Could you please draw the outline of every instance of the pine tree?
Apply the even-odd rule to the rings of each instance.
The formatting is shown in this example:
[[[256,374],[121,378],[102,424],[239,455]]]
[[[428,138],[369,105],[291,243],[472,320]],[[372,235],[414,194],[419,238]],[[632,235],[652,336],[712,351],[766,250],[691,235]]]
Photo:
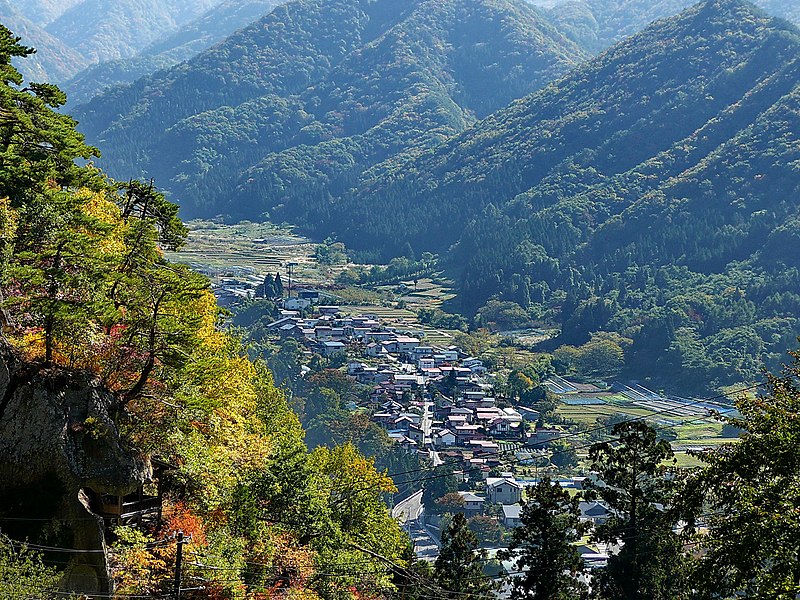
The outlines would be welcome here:
[[[740,594],[750,598],[784,600],[795,600],[800,592],[800,472],[800,354],[792,352],[793,362],[780,376],[769,375],[767,393],[756,397],[742,396],[736,404],[741,417],[726,419],[727,423],[741,430],[740,439],[698,456],[707,465],[689,479],[683,495],[693,510],[686,518],[691,523],[701,517],[709,531],[696,536],[702,555],[695,570],[698,587],[706,597],[732,597]]]
[[[588,597],[588,588],[577,577],[584,564],[574,544],[580,539],[587,527],[579,519],[578,497],[572,497],[556,483],[545,477],[535,486],[528,489],[529,499],[522,509],[520,526],[514,529],[512,540],[507,551],[499,556],[514,561],[515,571],[523,573],[512,578],[513,586],[512,598],[531,600],[570,600]]]
[[[641,421],[624,421],[613,426],[612,434],[618,441],[598,443],[590,448],[591,469],[596,473],[598,481],[588,483],[591,493],[600,497],[608,506],[612,515],[607,522],[597,527],[594,536],[596,540],[621,546],[619,553],[610,555],[607,568],[597,579],[601,598],[617,600],[677,600],[688,596],[688,563],[683,551],[681,540],[673,531],[675,521],[669,511],[677,492],[673,477],[662,464],[673,457],[671,446],[664,440],[659,440],[655,429]]]
[[[274,283],[274,297],[278,298],[283,296],[284,288],[282,280],[279,272],[275,274]]]
[[[441,588],[441,597],[455,600],[462,599],[468,594],[473,600],[483,598],[490,598],[491,582],[483,572],[483,561],[486,557],[486,551],[478,551],[478,537],[468,528],[466,519],[463,514],[457,513],[446,530],[442,533],[440,553],[434,565],[434,575],[436,582]]]

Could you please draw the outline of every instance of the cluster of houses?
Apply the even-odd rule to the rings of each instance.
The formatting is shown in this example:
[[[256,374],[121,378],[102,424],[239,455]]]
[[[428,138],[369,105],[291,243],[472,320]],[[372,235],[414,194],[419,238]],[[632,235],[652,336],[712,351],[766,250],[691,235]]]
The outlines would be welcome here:
[[[315,305],[313,317],[304,316],[307,298],[299,297],[285,300],[282,315],[267,327],[281,337],[296,339],[310,350],[327,357],[345,355],[348,375],[361,384],[371,386],[371,420],[386,430],[389,437],[407,451],[419,453],[428,462],[451,465],[461,487],[469,490],[458,492],[463,502],[456,508],[468,517],[493,513],[505,527],[518,527],[525,487],[532,484],[532,480],[517,479],[513,473],[505,471],[509,462],[522,466],[538,464],[548,453],[547,444],[565,433],[560,429],[537,426],[540,415],[536,410],[522,406],[513,407],[506,399],[494,397],[490,374],[482,361],[463,352],[459,347],[427,345],[414,333],[387,326],[372,315],[344,316],[337,306]],[[598,502],[582,502],[580,506],[582,519],[598,524],[607,518],[609,512]],[[580,477],[559,482],[564,486],[581,487]],[[500,510],[487,511],[488,505],[498,505]]]

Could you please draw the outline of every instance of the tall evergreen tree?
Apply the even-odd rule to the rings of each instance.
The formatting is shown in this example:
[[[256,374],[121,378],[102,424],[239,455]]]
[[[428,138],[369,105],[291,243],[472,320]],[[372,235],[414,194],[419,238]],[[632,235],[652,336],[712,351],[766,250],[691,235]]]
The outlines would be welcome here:
[[[269,272],[265,277],[263,283],[261,287],[261,293],[262,297],[267,298],[273,298],[277,296],[275,288],[275,279]]]
[[[441,588],[439,597],[455,600],[463,599],[466,595],[474,600],[489,599],[492,587],[491,581],[483,572],[483,561],[486,557],[486,551],[478,551],[478,537],[468,528],[466,519],[462,513],[454,514],[452,522],[442,534],[440,553],[434,565],[434,575],[436,582]]]
[[[282,297],[284,290],[284,286],[279,272],[277,272],[274,279],[274,297]]]
[[[704,597],[731,597],[737,594],[759,599],[794,600],[800,593],[800,455],[800,353],[793,353],[793,363],[779,376],[768,376],[768,393],[758,397],[741,397],[736,404],[741,417],[725,419],[741,431],[739,440],[698,456],[707,466],[689,478],[684,495],[689,502],[694,516],[701,515],[708,532],[697,536],[696,542],[703,551],[696,569],[696,582]]]
[[[521,518],[522,524],[514,530],[508,551],[500,556],[514,561],[515,571],[522,572],[512,579],[513,587],[512,598],[523,600],[574,600],[588,597],[588,587],[576,577],[582,569],[583,562],[574,543],[579,541],[587,526],[581,522],[577,496],[572,497],[556,483],[545,477],[536,486],[528,489],[529,499],[522,509]]]
[[[665,440],[659,440],[655,429],[641,421],[625,421],[615,425],[611,431],[617,441],[597,443],[590,448],[591,469],[597,474],[598,481],[589,483],[590,489],[608,505],[612,515],[607,522],[597,527],[594,534],[596,540],[621,546],[620,552],[610,555],[607,567],[597,579],[600,597],[612,600],[677,600],[688,596],[688,567],[680,538],[673,531],[675,522],[669,510],[674,500],[677,486],[673,483],[674,479],[663,465],[664,461],[673,458],[671,447]]]

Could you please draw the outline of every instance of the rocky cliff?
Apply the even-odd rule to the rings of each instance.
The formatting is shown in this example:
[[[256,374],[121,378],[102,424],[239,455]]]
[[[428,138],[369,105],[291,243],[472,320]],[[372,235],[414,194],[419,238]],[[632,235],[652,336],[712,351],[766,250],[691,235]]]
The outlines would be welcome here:
[[[106,558],[103,519],[92,510],[101,494],[123,495],[134,490],[152,476],[152,469],[148,461],[124,443],[112,416],[116,406],[115,398],[89,375],[24,362],[5,345],[0,350],[0,528],[14,539],[70,550],[48,553],[47,558],[57,564],[65,564],[63,588],[88,593],[109,593],[111,587]]]

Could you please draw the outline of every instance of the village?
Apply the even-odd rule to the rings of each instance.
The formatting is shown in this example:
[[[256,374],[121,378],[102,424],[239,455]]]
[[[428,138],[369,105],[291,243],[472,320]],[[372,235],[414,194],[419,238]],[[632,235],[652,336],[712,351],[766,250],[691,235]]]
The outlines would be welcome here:
[[[318,303],[326,298],[317,291],[300,289],[290,298],[283,299],[280,317],[267,326],[278,339],[294,339],[311,352],[341,364],[349,377],[372,390],[368,401],[351,409],[368,409],[372,420],[405,452],[418,454],[422,462],[456,483],[458,489],[448,493],[446,486],[429,485],[444,493],[424,503],[422,490],[396,498],[393,513],[404,524],[414,540],[419,557],[435,560],[442,530],[457,511],[490,535],[478,535],[492,553],[501,548],[511,529],[518,526],[526,487],[536,483],[539,466],[556,476],[559,486],[579,492],[585,476],[559,476],[553,467],[551,442],[571,437],[565,429],[546,425],[537,409],[520,405],[512,406],[508,399],[493,395],[495,376],[479,358],[471,356],[455,345],[442,346],[424,343],[424,332],[387,326],[374,315],[343,315],[339,306]],[[582,518],[591,523],[603,522],[609,512],[599,502],[580,502]],[[587,545],[581,550],[589,567],[603,566],[607,557],[605,549]],[[545,382],[548,388],[564,387],[566,381],[560,378]]]
[[[391,499],[392,513],[408,531],[418,557],[431,562],[438,556],[442,532],[456,513],[463,513],[489,555],[486,571],[496,577],[511,573],[514,564],[494,557],[508,545],[513,529],[519,525],[527,488],[535,485],[545,476],[574,496],[582,493],[587,477],[593,477],[585,461],[586,433],[575,433],[575,422],[593,426],[607,416],[647,417],[662,428],[679,427],[689,418],[692,427],[707,427],[710,411],[725,412],[729,407],[654,392],[636,384],[578,382],[549,372],[538,387],[559,405],[558,414],[541,414],[538,409],[500,392],[495,365],[465,350],[446,336],[437,335],[411,319],[386,319],[387,309],[367,306],[360,313],[341,303],[335,292],[292,279],[292,267],[298,263],[288,263],[287,293],[271,299],[277,303],[276,317],[265,326],[278,347],[293,339],[308,358],[318,356],[370,392],[366,397],[348,401],[347,409],[368,415],[402,451],[418,458],[424,467],[411,481],[417,484],[403,489]],[[209,274],[215,282],[214,291],[221,305],[233,308],[266,296],[262,274],[246,267],[227,266],[221,278],[219,269]],[[580,519],[590,527],[578,546],[587,570],[605,567],[609,554],[619,550],[591,540],[591,527],[604,522],[611,514],[601,501],[579,501]],[[671,443],[683,460],[687,451],[698,451],[718,440],[697,437],[692,429]],[[310,367],[302,365],[303,375],[310,375]]]

